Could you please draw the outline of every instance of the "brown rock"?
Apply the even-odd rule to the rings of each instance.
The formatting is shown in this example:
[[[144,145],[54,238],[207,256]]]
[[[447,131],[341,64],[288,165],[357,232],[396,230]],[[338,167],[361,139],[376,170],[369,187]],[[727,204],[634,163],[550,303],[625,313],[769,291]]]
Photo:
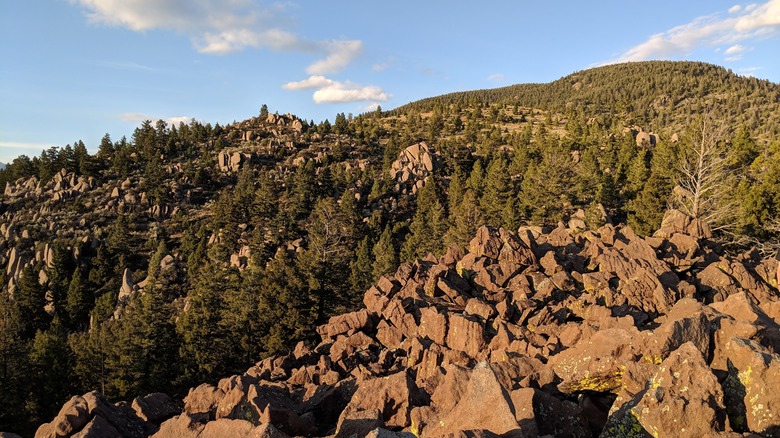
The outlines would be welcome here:
[[[585,339],[581,339],[574,347],[563,351],[549,359],[548,364],[563,381],[558,387],[564,393],[583,391],[601,392],[616,391],[621,388],[624,369],[625,364],[641,354],[641,341],[644,336],[635,330],[615,329],[602,330]]]
[[[449,320],[449,329],[447,333],[447,340],[446,345],[451,349],[464,352],[471,357],[476,358],[481,354],[486,346],[484,328],[482,323],[471,316],[455,313],[450,315]]]
[[[420,309],[420,323],[418,331],[418,336],[429,339],[439,345],[444,345],[446,340],[447,328],[447,318],[446,313],[441,311],[435,307],[426,307]]]
[[[327,325],[317,327],[317,332],[321,335],[323,339],[334,338],[341,334],[345,334],[354,330],[364,330],[372,328],[373,322],[368,309],[362,309],[358,311],[335,316],[330,318]]]
[[[363,302],[367,310],[375,314],[382,314],[389,301],[389,299],[376,287],[372,286],[372,287],[368,289],[364,295]]]
[[[362,437],[366,436],[373,430],[383,427],[383,419],[382,412],[376,409],[358,411],[344,410],[340,418],[337,426],[335,438],[341,438]]]
[[[672,353],[661,365],[658,371],[650,380],[648,387],[611,416],[603,433],[609,436],[619,435],[621,430],[631,430],[637,426],[653,436],[704,436],[726,430],[726,417],[723,402],[723,393],[717,379],[710,370],[697,347],[688,342]]]
[[[726,344],[725,349],[728,356],[728,376],[724,384],[725,400],[730,423],[735,430],[755,432],[764,436],[774,436],[780,432],[780,421],[777,417],[780,407],[780,394],[777,390],[777,382],[780,382],[780,356],[775,354],[753,341],[740,338],[733,338]]]
[[[710,335],[711,328],[710,323],[704,312],[698,312],[693,315],[673,320],[669,319],[660,326],[647,341],[648,353],[652,356],[653,360],[658,360],[667,357],[669,353],[677,349],[682,345],[689,342],[693,344],[705,358],[709,353],[711,336]]]
[[[385,425],[391,427],[405,428],[411,425],[410,411],[419,401],[418,391],[414,381],[407,370],[387,376],[366,380],[360,383],[356,392],[345,409],[354,412],[376,410],[380,411]]]
[[[288,438],[288,435],[280,432],[272,424],[264,424],[257,427],[247,420],[239,419],[230,419],[223,418],[207,423],[198,437],[199,438],[222,438],[226,437],[245,438]]]
[[[105,438],[122,436],[118,430],[105,418],[101,416],[95,416],[81,431],[71,436],[73,438]]]
[[[83,398],[87,403],[90,414],[94,417],[99,416],[103,416],[122,437],[143,437],[147,435],[145,431],[144,423],[129,406],[120,404],[116,406],[112,404],[101,394],[94,391],[84,395]]]
[[[483,430],[504,436],[511,436],[503,434],[512,434],[521,435],[510,396],[505,388],[501,386],[496,375],[489,364],[481,361],[472,371],[465,392],[450,412],[443,412],[438,419],[429,422],[423,429],[424,436],[436,437],[468,430]]]
[[[679,210],[672,209],[667,211],[663,217],[660,229],[654,233],[654,237],[669,238],[675,233],[680,233],[699,238],[712,238],[712,233],[709,226],[705,223],[697,219],[692,218]]]
[[[496,310],[491,306],[478,298],[472,298],[467,301],[465,311],[466,313],[472,315],[480,317],[483,321],[487,321],[489,319],[493,317],[497,314]]]
[[[184,408],[184,412],[189,414],[206,413],[211,415],[215,415],[217,407],[225,394],[224,391],[209,384],[202,384],[197,387],[189,390],[188,394],[184,399],[185,404]]]
[[[197,438],[200,434],[205,426],[205,424],[208,420],[208,415],[203,413],[199,414],[193,414],[183,413],[179,415],[167,420],[160,425],[160,430],[151,437],[156,438]]]
[[[50,438],[68,436],[80,430],[89,422],[91,418],[86,400],[80,396],[74,396],[67,402],[63,406],[56,417],[49,423],[44,424],[39,427],[35,435],[36,438]]]

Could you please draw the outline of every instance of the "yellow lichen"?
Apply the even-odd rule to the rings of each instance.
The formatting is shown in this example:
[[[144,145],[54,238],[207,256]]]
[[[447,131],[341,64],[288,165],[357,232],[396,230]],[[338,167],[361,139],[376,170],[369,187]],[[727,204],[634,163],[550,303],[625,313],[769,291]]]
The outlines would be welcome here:
[[[414,436],[419,438],[419,436],[420,436],[418,427],[415,422],[413,418],[411,421],[410,431]]]
[[[751,380],[752,367],[748,366],[747,370],[739,372],[738,375],[739,380],[742,385],[747,387],[750,384]]]

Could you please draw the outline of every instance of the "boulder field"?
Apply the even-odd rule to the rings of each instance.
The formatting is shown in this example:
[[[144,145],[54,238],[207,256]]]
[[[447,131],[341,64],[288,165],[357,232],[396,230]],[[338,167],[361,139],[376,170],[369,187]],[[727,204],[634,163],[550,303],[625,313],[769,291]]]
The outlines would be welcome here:
[[[342,437],[683,437],[780,436],[780,303],[776,260],[761,260],[754,252],[728,257],[709,237],[709,229],[672,210],[654,237],[640,238],[628,227],[606,225],[594,231],[572,230],[561,225],[547,234],[536,228],[522,228],[516,233],[482,226],[466,250],[452,246],[444,255],[401,265],[394,275],[383,277],[364,294],[363,309],[334,317],[317,329],[322,341],[316,345],[300,344],[287,356],[268,357],[241,374],[195,387],[180,402],[160,393],[114,404],[95,392],[71,398],[56,418],[39,428],[36,437],[272,437],[317,436]]]

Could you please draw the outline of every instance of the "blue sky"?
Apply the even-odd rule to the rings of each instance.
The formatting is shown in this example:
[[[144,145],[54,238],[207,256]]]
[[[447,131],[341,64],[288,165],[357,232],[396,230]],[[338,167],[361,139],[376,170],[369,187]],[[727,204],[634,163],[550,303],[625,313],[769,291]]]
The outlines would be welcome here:
[[[358,114],[380,105],[386,110],[422,98],[455,91],[498,87],[517,83],[552,81],[575,71],[613,62],[659,59],[704,61],[726,66],[737,73],[780,82],[780,0],[745,3],[713,1],[515,1],[455,2],[442,0],[377,2],[369,1],[147,0],[0,0],[0,161],[5,162],[20,154],[39,155],[41,148],[68,144],[81,139],[93,153],[105,132],[115,140],[130,134],[143,120],[198,121],[225,124],[255,116],[264,102],[272,112],[293,113],[309,120],[333,119],[338,112]]]

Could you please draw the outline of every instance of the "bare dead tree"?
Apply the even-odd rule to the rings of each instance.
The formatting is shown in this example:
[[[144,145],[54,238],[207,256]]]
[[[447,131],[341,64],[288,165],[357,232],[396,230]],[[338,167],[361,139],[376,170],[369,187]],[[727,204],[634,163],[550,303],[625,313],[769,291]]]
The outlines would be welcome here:
[[[687,139],[681,151],[677,167],[677,175],[675,179],[674,200],[675,207],[693,217],[708,223],[712,230],[719,230],[733,228],[736,215],[736,203],[731,195],[735,183],[731,178],[732,174],[727,163],[726,156],[728,152],[725,141],[729,132],[725,124],[715,121],[710,114],[704,114],[691,128]]]

